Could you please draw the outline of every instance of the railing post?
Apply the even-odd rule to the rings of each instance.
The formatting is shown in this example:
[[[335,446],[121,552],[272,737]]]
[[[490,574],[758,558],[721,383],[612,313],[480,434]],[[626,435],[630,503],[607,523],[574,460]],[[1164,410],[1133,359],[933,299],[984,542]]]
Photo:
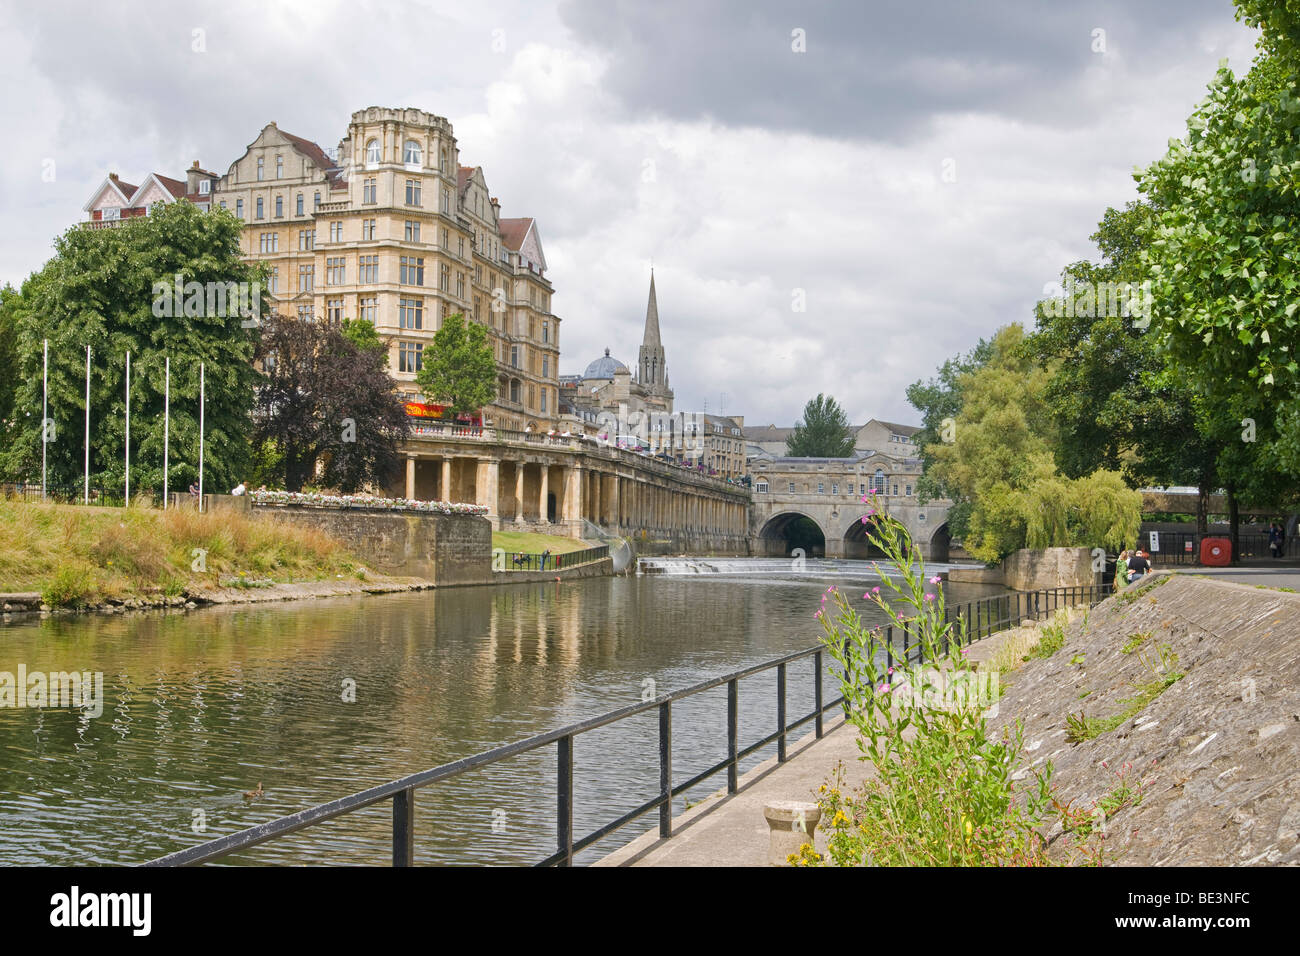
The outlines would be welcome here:
[[[557,849],[563,855],[558,865],[567,866],[572,865],[573,844],[573,735],[567,735],[557,740]]]
[[[786,664],[782,663],[777,665],[777,705],[778,737],[778,762],[783,762],[787,759],[786,750]]]
[[[815,708],[816,712],[815,723],[815,733],[817,740],[823,737],[823,696],[822,663],[823,658],[821,649],[814,652],[815,672]]]
[[[733,679],[728,682],[727,689],[728,738],[727,742],[728,754],[727,783],[728,793],[733,794],[737,792],[738,786],[739,717],[738,706],[738,680]]]
[[[666,839],[672,835],[672,778],[671,755],[671,703],[666,701],[659,706],[660,787],[660,792],[664,801],[660,807],[660,837]]]
[[[406,788],[394,794],[393,802],[392,849],[392,866],[397,867],[408,867],[413,865],[414,847],[414,788]]]
[[[893,646],[893,625],[886,626],[887,666],[892,668],[893,664],[892,650]]]

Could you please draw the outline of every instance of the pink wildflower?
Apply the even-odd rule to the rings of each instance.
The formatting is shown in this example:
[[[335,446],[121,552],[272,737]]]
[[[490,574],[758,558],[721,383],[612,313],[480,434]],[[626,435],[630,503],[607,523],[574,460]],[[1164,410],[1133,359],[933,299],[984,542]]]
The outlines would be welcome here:
[[[941,578],[937,575],[929,579],[931,584],[940,584]]]
[[[874,594],[879,594],[880,592],[880,588],[879,586],[875,586],[872,590],[873,595]]]
[[[931,601],[935,600],[935,595],[932,593],[926,593],[924,597],[925,602]]]

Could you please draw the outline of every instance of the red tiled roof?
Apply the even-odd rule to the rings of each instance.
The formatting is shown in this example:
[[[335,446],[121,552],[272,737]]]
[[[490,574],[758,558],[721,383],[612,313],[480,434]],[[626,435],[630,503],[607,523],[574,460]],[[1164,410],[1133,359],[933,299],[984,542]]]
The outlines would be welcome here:
[[[154,172],[154,177],[176,198],[183,198],[186,193],[186,184],[182,181],[176,180]]]
[[[335,164],[318,144],[314,142],[287,132],[283,130],[278,131],[287,138],[295,148],[313,162],[320,171],[328,175],[333,183],[340,174],[335,169]]]
[[[137,185],[130,184],[124,181],[110,177],[115,184],[122,192],[129,201],[132,194],[138,189]]]
[[[475,167],[458,166],[458,191],[463,195],[475,171]]]
[[[534,221],[533,217],[524,217],[522,218],[501,218],[498,223],[502,243],[511,251],[518,252],[522,243]]]

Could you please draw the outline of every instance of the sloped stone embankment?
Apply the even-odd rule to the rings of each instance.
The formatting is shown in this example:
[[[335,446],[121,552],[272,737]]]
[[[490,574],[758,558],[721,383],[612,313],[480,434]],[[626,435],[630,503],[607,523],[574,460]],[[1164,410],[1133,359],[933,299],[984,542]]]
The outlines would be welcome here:
[[[1177,574],[1159,577],[1071,619],[1064,646],[1049,657],[1032,660],[1001,678],[1007,688],[992,723],[995,728],[1021,718],[1028,762],[1037,769],[1050,759],[1061,800],[1087,811],[1117,788],[1121,773],[1130,785],[1142,784],[1140,803],[1123,807],[1106,820],[1107,839],[1120,865],[1300,864],[1300,595]]]

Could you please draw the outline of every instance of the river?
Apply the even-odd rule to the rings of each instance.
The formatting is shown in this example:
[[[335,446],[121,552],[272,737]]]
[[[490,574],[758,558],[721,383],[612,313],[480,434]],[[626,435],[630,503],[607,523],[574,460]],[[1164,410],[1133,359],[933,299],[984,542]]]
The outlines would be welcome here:
[[[822,630],[813,615],[828,584],[840,585],[873,624],[884,616],[861,599],[870,568],[841,569],[813,562],[805,573],[663,574],[179,611],[46,618],[0,628],[0,670],[103,672],[103,714],[95,718],[68,708],[0,709],[0,864],[134,864],[430,767],[607,711],[815,644]],[[417,792],[416,862],[529,864],[555,851],[555,747],[551,746]],[[575,747],[576,838],[653,797],[657,786],[657,719],[652,712],[578,737]],[[237,864],[387,864],[391,803],[386,802],[229,858]],[[725,688],[674,705],[674,773],[678,781],[725,757]],[[741,682],[741,746],[775,731],[775,671]],[[790,667],[788,713],[794,718],[812,710],[810,662]],[[580,855],[580,863],[595,859],[656,824],[650,814]],[[993,593],[988,587],[951,585],[946,596],[953,603]],[[686,796],[695,802],[726,784],[721,774]],[[775,752],[770,748],[747,759],[746,769]]]

